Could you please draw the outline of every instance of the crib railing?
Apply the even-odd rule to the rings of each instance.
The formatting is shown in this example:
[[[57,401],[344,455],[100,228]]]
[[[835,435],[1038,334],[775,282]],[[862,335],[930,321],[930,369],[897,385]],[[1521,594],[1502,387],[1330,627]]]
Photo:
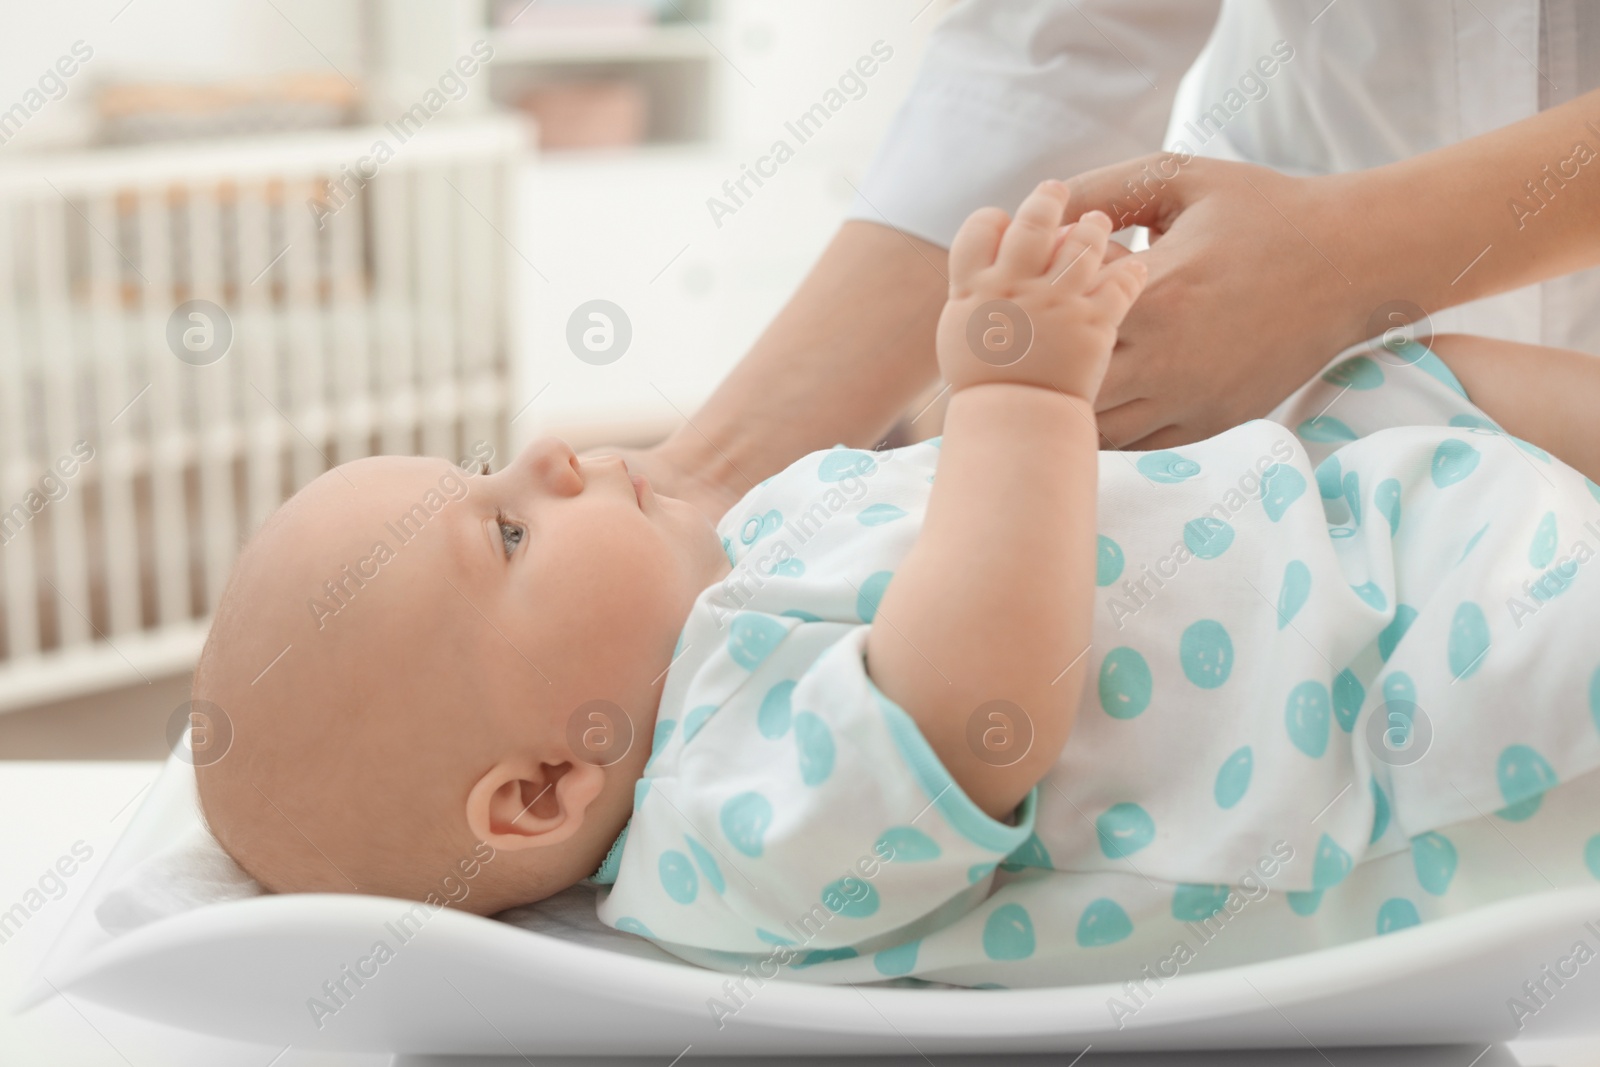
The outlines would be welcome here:
[[[191,147],[157,147],[7,161],[0,171],[0,589],[0,710],[142,680],[192,664],[240,542],[281,500],[332,464],[375,453],[423,453],[459,458],[489,446],[503,453],[508,430],[512,337],[510,245],[520,130],[509,121],[485,120],[424,129],[401,144],[383,128]],[[389,159],[372,160],[380,139],[390,147]]]

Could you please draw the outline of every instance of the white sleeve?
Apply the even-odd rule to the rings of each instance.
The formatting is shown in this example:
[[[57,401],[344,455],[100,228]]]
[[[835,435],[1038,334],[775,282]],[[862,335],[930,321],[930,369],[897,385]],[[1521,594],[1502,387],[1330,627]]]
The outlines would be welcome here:
[[[1216,23],[1222,0],[965,0],[931,32],[914,86],[894,119],[858,189],[847,217],[881,223],[947,247],[965,215],[991,203],[1011,211],[1040,179],[1068,176],[1160,149],[1179,81],[1200,53]]]
[[[747,953],[791,945],[796,966],[855,953],[920,923],[942,923],[983,902],[997,864],[1030,840],[1037,797],[1031,792],[1011,824],[993,819],[968,798],[947,772],[910,717],[877,690],[864,669],[867,627],[814,622],[797,626],[728,701],[691,710],[665,740],[640,786],[615,883],[600,904],[600,917],[610,925],[677,946]]]

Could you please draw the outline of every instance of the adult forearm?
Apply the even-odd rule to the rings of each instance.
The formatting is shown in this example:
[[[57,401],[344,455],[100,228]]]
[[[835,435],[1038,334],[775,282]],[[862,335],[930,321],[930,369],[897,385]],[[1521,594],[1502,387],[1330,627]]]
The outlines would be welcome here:
[[[934,333],[947,286],[945,249],[873,223],[853,221],[844,223],[799,289],[702,408],[661,447],[684,470],[700,471],[718,487],[729,504],[754,484],[806,452],[840,443],[870,447],[878,442],[920,389],[935,378]]]
[[[1600,361],[1590,354],[1565,349],[1523,344],[1477,336],[1441,335],[1433,338],[1431,347],[1451,368],[1475,403],[1512,435],[1543,448],[1593,480],[1600,480],[1600,428],[1595,419],[1596,404],[1600,402]]]
[[[1354,213],[1329,200],[1330,224],[1345,236],[1333,239],[1327,253],[1354,283],[1361,296],[1349,302],[1348,325],[1361,334],[1372,311],[1387,300],[1408,300],[1431,312],[1600,264],[1600,94],[1598,90],[1512,125],[1408,159],[1364,172],[1322,179],[1331,198],[1354,190]]]

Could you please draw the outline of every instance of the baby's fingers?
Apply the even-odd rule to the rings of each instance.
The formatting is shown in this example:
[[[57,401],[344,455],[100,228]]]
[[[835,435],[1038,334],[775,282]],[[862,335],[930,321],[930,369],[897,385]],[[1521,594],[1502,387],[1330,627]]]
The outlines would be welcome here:
[[[1089,299],[1105,313],[1120,323],[1144,288],[1148,278],[1148,268],[1140,255],[1129,255],[1105,266],[1094,289],[1087,294]]]
[[[978,271],[994,264],[1001,237],[1011,220],[1005,211],[995,207],[985,207],[974,212],[963,222],[952,242],[948,261],[952,285],[962,285]]]
[[[1067,201],[1067,192],[1065,184],[1054,180],[1040,183],[1025,199],[1002,239],[996,264],[1009,273],[1022,277],[1038,276],[1048,264]]]

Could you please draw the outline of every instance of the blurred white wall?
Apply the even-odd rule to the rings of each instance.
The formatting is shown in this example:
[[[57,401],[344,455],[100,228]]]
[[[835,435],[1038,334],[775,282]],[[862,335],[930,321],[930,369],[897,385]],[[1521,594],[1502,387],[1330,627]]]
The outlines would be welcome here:
[[[713,148],[665,148],[607,156],[544,158],[527,171],[523,226],[516,242],[543,279],[528,270],[520,404],[537,393],[539,398],[515,427],[522,439],[543,428],[567,432],[588,422],[674,420],[693,411],[779,308],[836,229],[873,150],[916,72],[922,42],[945,4],[914,0],[732,1],[719,5],[721,62],[716,63],[719,138]],[[564,340],[567,317],[578,304],[593,298],[609,299],[626,310],[635,334],[629,353],[610,366],[592,367],[573,357]],[[838,85],[839,77],[877,44],[893,53],[817,134],[802,144],[785,126]],[[726,198],[722,183],[736,179],[780,138],[794,147],[794,156],[729,215],[714,218],[707,199]]]

